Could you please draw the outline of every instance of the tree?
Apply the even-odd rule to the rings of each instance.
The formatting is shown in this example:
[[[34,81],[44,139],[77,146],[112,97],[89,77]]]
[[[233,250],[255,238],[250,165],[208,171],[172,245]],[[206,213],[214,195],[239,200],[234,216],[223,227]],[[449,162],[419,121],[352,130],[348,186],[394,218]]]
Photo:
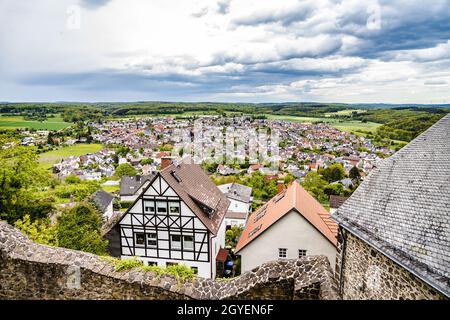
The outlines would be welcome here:
[[[15,227],[27,235],[32,240],[38,243],[48,245],[57,246],[58,242],[56,228],[55,226],[50,225],[48,219],[44,220],[37,219],[33,223],[29,215],[25,215],[23,219],[17,220],[14,224]]]
[[[154,162],[152,158],[145,158],[141,160],[140,163],[142,165],[148,165],[153,163]]]
[[[38,166],[36,148],[18,146],[20,147],[0,148],[0,220],[5,220],[12,225],[16,220],[21,219],[28,214],[32,220],[39,218],[45,218],[53,209],[53,204],[47,199],[43,199],[36,193],[43,188],[49,186],[51,180],[50,175]]]
[[[226,236],[225,240],[226,246],[228,246],[234,249],[235,249],[243,230],[241,227],[237,226],[233,226],[231,229],[227,230],[225,236]]]
[[[336,163],[331,165],[325,169],[321,171],[323,178],[329,182],[333,182],[341,180],[345,178],[345,171],[342,165],[338,163]]]
[[[134,176],[137,174],[137,170],[130,164],[128,163],[125,163],[121,164],[116,168],[115,175],[119,177],[120,178],[124,176]]]
[[[361,177],[359,170],[355,165],[350,171],[349,173],[349,177],[353,180],[357,180],[359,181]]]
[[[327,197],[324,192],[324,188],[329,184],[316,172],[312,171],[305,176],[303,183],[302,181],[302,186],[318,200],[318,201],[323,202],[327,200]]]
[[[82,203],[67,211],[58,217],[57,229],[57,234],[59,246],[71,249],[84,251],[100,255],[105,254],[108,242],[102,239],[101,232],[102,219],[98,211],[95,210],[90,204]]]

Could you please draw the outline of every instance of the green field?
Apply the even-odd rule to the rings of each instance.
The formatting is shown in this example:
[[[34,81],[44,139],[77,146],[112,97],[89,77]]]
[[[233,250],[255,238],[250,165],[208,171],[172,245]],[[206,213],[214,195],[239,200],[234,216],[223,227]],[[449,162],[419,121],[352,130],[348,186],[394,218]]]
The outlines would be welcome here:
[[[64,147],[54,150],[40,154],[39,161],[41,167],[47,169],[51,169],[52,165],[61,161],[61,160],[70,156],[80,156],[85,154],[92,153],[99,151],[104,147],[100,144],[74,144],[76,145]]]
[[[363,131],[370,131],[368,132],[374,133],[378,127],[382,125],[382,124],[372,122],[368,122],[364,123],[359,121],[348,121],[344,122],[337,122],[331,123],[331,127],[332,126],[342,131],[348,132]]]
[[[48,118],[48,120],[43,122],[30,120],[26,120],[21,116],[10,116],[0,115],[0,129],[8,129],[27,128],[39,130],[60,130],[70,126],[72,123],[64,122],[61,117]]]
[[[111,193],[117,192],[120,191],[120,185],[108,185],[106,186],[102,185],[101,188],[105,191]]]
[[[381,124],[372,122],[368,122],[364,123],[360,121],[351,121],[353,120],[343,121],[335,118],[329,117],[318,118],[310,117],[304,117],[290,116],[280,115],[266,114],[268,120],[281,120],[297,122],[310,122],[312,123],[321,121],[327,123],[336,128],[342,131],[348,132],[365,131],[374,132]]]
[[[269,114],[265,114],[268,120],[280,120],[296,122],[311,122],[311,123],[323,121],[321,122],[328,122],[326,123],[337,121],[334,119],[329,118],[321,117],[323,118],[315,117],[305,117],[295,116],[283,115]]]

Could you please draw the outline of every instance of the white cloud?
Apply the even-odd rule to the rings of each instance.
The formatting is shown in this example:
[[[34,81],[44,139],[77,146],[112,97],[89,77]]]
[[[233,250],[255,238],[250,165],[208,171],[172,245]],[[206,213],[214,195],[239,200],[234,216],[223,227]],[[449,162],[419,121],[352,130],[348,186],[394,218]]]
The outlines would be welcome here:
[[[37,100],[75,99],[85,100],[84,96],[95,97],[96,85],[103,90],[98,98],[120,91],[120,77],[126,75],[127,82],[136,81],[136,93],[129,94],[132,83],[121,89],[129,95],[123,98],[179,100],[244,98],[255,101],[300,100],[339,101],[372,99],[381,102],[402,101],[409,98],[404,92],[415,91],[415,102],[450,101],[445,89],[450,71],[450,28],[450,1],[438,0],[428,3],[412,3],[403,0],[389,1],[337,1],[255,0],[196,0],[190,1],[160,0],[149,1],[143,0],[77,0],[39,0],[28,2],[5,0],[0,3],[0,16],[4,29],[0,35],[0,100],[21,100],[24,94]],[[68,6],[80,4],[80,29],[67,29]],[[371,8],[380,4],[380,29],[370,27]],[[166,84],[163,89],[153,87],[157,82]],[[85,95],[81,88],[89,88],[89,93]],[[99,79],[105,79],[104,83],[95,83]],[[195,88],[192,92],[184,88]],[[62,81],[55,85],[55,79]],[[74,81],[81,81],[76,87]]]

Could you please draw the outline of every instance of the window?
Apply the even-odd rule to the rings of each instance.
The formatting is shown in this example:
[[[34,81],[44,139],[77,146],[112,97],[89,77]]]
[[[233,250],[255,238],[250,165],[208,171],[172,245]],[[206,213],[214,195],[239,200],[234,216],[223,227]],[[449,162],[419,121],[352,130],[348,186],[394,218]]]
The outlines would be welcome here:
[[[279,248],[279,255],[278,253],[279,258],[287,258],[287,249],[285,248]]]
[[[164,202],[157,202],[157,212],[160,213],[167,213],[167,204]]]
[[[171,235],[171,245],[172,249],[181,249],[181,236],[179,235]]]
[[[154,203],[153,201],[144,201],[144,212],[147,213],[153,213],[155,212]]]
[[[157,233],[147,233],[147,246],[151,248],[156,248],[157,246]]]
[[[300,249],[298,251],[298,257],[300,258],[306,256],[306,251],[308,250]]]
[[[179,264],[177,263],[171,262],[167,262],[166,264],[167,268],[169,266],[175,266]]]
[[[177,202],[171,202],[173,203],[169,203],[169,213],[172,214],[179,214],[180,212],[180,204]]]
[[[135,233],[135,244],[138,245],[143,245],[141,246],[145,245],[145,233]]]
[[[183,236],[183,248],[188,250],[192,250],[194,247],[194,237],[190,235],[187,235]]]
[[[198,267],[189,267],[195,272],[193,273],[197,275],[198,273]]]
[[[158,264],[156,262],[152,261],[148,261],[147,264],[149,266],[155,266]]]

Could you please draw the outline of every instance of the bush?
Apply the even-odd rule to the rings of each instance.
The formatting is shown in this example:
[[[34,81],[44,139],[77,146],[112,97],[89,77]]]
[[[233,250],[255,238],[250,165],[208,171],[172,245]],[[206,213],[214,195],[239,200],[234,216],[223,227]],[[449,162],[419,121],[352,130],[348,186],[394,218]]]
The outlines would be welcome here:
[[[50,225],[49,221],[45,220],[36,220],[32,223],[29,215],[25,215],[23,219],[17,220],[14,224],[15,227],[27,235],[28,235],[31,240],[38,243],[46,245],[57,246],[58,242],[56,228]]]
[[[96,254],[105,254],[108,242],[102,239],[101,232],[102,219],[99,213],[89,204],[82,203],[67,211],[58,217],[57,232],[59,246],[71,249],[84,251]]]

